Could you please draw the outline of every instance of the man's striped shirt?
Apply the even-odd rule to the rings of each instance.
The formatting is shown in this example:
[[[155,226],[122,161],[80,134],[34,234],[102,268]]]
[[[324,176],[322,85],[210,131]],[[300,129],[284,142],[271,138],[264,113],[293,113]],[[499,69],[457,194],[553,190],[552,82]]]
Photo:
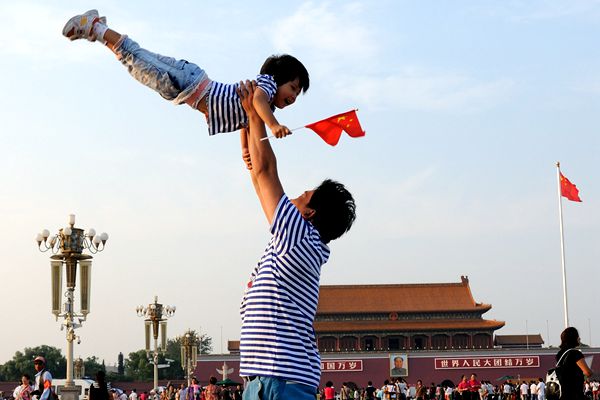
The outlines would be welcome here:
[[[241,104],[241,100],[236,90],[239,87],[239,83],[227,84],[213,81],[209,92],[208,101],[208,121],[209,135],[213,135],[218,133],[233,132],[247,126],[248,122],[247,116]],[[257,87],[261,89],[267,94],[269,103],[273,101],[277,89],[277,85],[273,77],[269,75],[261,74],[256,77]]]
[[[320,379],[320,361],[313,324],[317,306],[321,266],[328,260],[330,250],[321,240],[318,232],[311,223],[303,219],[299,211],[284,194],[280,200],[274,215],[271,231],[272,237],[252,275],[241,305],[242,323],[240,345],[240,376],[269,376],[317,387]]]

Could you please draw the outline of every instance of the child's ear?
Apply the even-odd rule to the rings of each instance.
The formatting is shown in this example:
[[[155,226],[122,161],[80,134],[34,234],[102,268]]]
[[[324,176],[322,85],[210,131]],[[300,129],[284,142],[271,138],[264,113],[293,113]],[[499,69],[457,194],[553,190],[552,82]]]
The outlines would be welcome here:
[[[310,220],[315,217],[316,211],[313,209],[308,208],[305,212],[304,210],[303,216],[306,220]]]

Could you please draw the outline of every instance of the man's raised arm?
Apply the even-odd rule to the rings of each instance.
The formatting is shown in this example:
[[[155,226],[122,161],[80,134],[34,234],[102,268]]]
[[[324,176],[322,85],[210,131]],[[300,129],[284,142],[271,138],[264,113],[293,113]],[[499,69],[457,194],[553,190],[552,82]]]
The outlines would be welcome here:
[[[238,91],[244,108],[248,116],[249,124],[248,146],[250,155],[251,165],[250,173],[251,173],[254,186],[267,220],[271,223],[273,219],[276,208],[284,192],[278,176],[276,158],[274,153],[268,140],[263,141],[260,139],[266,137],[266,132],[265,125],[254,109],[253,104],[253,94],[255,87],[255,83],[247,81],[246,83],[241,83]],[[244,144],[242,137],[242,148]]]

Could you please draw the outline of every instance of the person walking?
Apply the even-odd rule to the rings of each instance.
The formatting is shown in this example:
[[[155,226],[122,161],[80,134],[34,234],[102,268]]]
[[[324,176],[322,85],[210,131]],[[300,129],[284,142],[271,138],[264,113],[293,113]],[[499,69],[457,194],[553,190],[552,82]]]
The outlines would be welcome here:
[[[94,383],[90,386],[89,393],[89,400],[111,400],[113,396],[109,395],[108,386],[106,382],[106,376],[104,371],[101,370],[96,373],[96,379]]]
[[[34,360],[34,368],[37,372],[35,376],[35,389],[32,393],[32,400],[52,400],[52,376],[50,372],[46,369],[46,359],[42,356],[37,356]]]
[[[13,395],[14,400],[31,400],[32,394],[34,387],[31,383],[31,377],[27,374],[23,374],[21,378],[21,384],[14,389]]]
[[[581,400],[586,399],[583,392],[584,380],[584,376],[590,377],[594,374],[587,364],[581,351],[576,348],[580,345],[580,338],[577,329],[573,327],[567,327],[560,335],[561,340],[560,349],[555,358],[562,368],[560,379],[561,389],[561,400]]]

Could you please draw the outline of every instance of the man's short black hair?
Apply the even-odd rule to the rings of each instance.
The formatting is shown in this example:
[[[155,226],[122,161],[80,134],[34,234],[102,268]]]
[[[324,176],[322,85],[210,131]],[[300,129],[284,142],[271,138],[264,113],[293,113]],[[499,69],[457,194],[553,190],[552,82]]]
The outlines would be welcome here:
[[[266,59],[260,71],[260,74],[272,75],[278,87],[297,78],[299,78],[300,88],[304,94],[309,89],[309,76],[308,72],[304,66],[299,60],[292,56],[287,54],[280,55],[273,55]]]
[[[326,178],[315,190],[307,207],[316,210],[311,222],[318,231],[323,242],[326,243],[338,238],[350,229],[356,217],[355,211],[356,207],[353,197],[349,191],[340,183]]]

